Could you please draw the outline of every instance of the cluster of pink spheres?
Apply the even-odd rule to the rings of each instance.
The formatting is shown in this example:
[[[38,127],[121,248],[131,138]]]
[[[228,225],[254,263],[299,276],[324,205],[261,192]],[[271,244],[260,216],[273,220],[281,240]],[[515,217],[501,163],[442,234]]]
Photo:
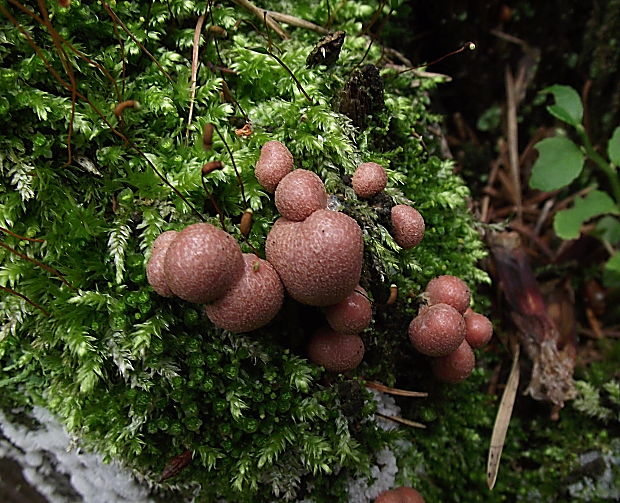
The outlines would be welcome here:
[[[322,180],[313,172],[293,168],[293,158],[286,146],[277,141],[268,141],[262,148],[254,170],[257,180],[267,191],[273,193],[276,207],[280,214],[267,236],[264,260],[253,254],[244,254],[233,236],[207,223],[192,224],[181,231],[166,231],[155,240],[147,269],[147,279],[156,292],[165,297],[175,296],[190,302],[204,304],[204,312],[213,325],[237,333],[253,331],[269,323],[280,311],[285,293],[300,303],[321,308],[327,322],[311,336],[307,345],[307,353],[310,360],[331,372],[344,372],[357,368],[364,356],[364,344],[359,334],[370,325],[373,310],[367,292],[359,285],[364,249],[362,231],[356,221],[344,213],[327,209],[328,197]],[[421,353],[434,357],[433,367],[437,377],[454,383],[469,375],[475,362],[471,348],[486,343],[491,333],[490,322],[481,315],[468,311],[469,291],[460,279],[442,275],[430,282],[425,295],[429,303],[410,324],[409,335],[413,346]],[[392,235],[401,248],[411,248],[421,243],[425,228],[424,220],[416,209],[407,205],[396,205],[391,210]],[[371,198],[383,191],[387,184],[386,170],[376,162],[359,164],[352,178],[353,190],[359,198]]]

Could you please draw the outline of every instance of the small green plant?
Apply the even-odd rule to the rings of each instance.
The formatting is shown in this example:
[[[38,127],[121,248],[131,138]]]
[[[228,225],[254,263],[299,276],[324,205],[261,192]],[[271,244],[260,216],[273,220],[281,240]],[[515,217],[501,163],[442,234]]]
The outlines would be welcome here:
[[[603,278],[606,286],[620,286],[620,251],[616,248],[620,241],[620,178],[617,171],[620,164],[620,126],[615,129],[607,145],[607,158],[603,157],[594,147],[583,124],[583,105],[577,92],[571,86],[555,85],[541,90],[554,96],[555,103],[546,108],[551,114],[574,129],[580,142],[576,143],[567,137],[564,131],[556,136],[544,139],[535,145],[540,155],[533,167],[530,182],[530,187],[546,191],[551,191],[567,187],[577,180],[583,180],[591,185],[585,195],[576,197],[573,207],[557,212],[554,221],[554,229],[558,237],[565,239],[576,239],[580,234],[582,225],[593,218],[600,217],[593,233],[600,238],[612,256],[605,265]],[[607,186],[603,191],[594,183],[588,172],[583,172],[587,160],[606,178]]]

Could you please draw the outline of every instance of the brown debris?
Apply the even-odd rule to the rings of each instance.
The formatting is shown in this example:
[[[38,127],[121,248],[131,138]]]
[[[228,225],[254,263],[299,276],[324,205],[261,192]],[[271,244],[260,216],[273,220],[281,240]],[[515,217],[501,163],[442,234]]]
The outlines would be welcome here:
[[[513,231],[489,235],[488,240],[494,259],[500,285],[511,308],[511,316],[519,331],[519,339],[533,364],[532,375],[527,391],[535,399],[549,402],[560,407],[568,400],[576,396],[572,376],[575,363],[575,343],[574,336],[563,337],[548,311],[540,288],[534,275],[518,234]]]

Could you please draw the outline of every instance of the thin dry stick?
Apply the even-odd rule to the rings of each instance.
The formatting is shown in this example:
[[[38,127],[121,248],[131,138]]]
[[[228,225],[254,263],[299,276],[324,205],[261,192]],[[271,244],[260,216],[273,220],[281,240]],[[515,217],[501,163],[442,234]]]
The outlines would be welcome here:
[[[382,0],[380,4],[373,14],[372,18],[359,34],[361,36],[367,34],[374,25],[379,19],[384,8],[388,0]]]
[[[125,135],[113,126],[102,112],[94,105],[90,99],[76,90],[76,96],[88,104],[91,108],[110,129],[113,133],[128,144],[141,157],[146,161],[160,179],[174,191],[196,214],[203,222],[206,221],[202,215],[180,192],[177,188],[173,186],[148,158],[140,148]],[[0,5],[0,12],[8,18],[11,22],[22,34],[27,42],[41,59],[50,73],[60,84],[64,88],[72,92],[73,90],[70,84],[65,81],[52,66],[43,53],[40,47],[36,44],[31,36],[23,27],[6,9],[1,3]]]
[[[42,239],[30,238],[23,236],[22,236],[11,231],[10,230],[0,226],[0,231],[4,232],[8,234],[21,240],[24,240],[34,242],[39,242],[41,243],[46,241]]]
[[[505,83],[507,103],[506,119],[507,139],[508,146],[509,168],[513,186],[512,192],[517,210],[517,219],[521,221],[522,215],[522,201],[519,162],[518,143],[517,108],[517,94],[515,80],[509,67],[505,68]]]
[[[426,425],[403,418],[399,416],[390,416],[375,412],[375,415],[381,418],[401,424],[416,428],[425,429]]]
[[[113,29],[116,37],[119,43],[121,54],[122,71],[121,72],[122,89],[121,96],[124,96],[125,91],[126,69],[126,60],[124,44],[117,27],[117,24],[110,12],[106,11],[112,20],[113,24]]]
[[[1,241],[0,242],[0,246],[6,249],[17,256],[34,264],[51,273],[57,277],[66,285],[72,290],[76,290],[76,288],[64,278],[64,276],[57,270],[47,265],[20,252]]]
[[[298,89],[305,97],[312,106],[314,103],[290,68],[284,63],[284,61],[277,56],[272,52],[265,48],[264,51],[278,62],[289,74],[294,81]],[[253,49],[248,49],[254,52],[262,53],[263,50],[257,51]]]
[[[196,85],[198,66],[198,62],[200,39],[203,23],[204,25],[205,15],[200,15],[196,24],[193,41],[192,62],[190,88],[190,103],[186,135],[186,144],[189,144],[189,137],[193,113],[196,90]]]
[[[85,61],[90,65],[100,70],[105,76],[112,84],[114,88],[117,100],[118,102],[123,101],[117,84],[115,80],[107,69],[95,61],[91,59],[83,53],[77,49],[70,43],[61,37],[61,40],[66,44],[68,48]]]
[[[50,317],[51,315],[50,313],[41,306],[28,298],[28,297],[10,288],[6,287],[0,285],[0,289],[5,291],[13,295],[17,296],[21,298],[33,306],[41,311],[45,316]]]
[[[389,387],[378,382],[372,381],[365,381],[366,387],[374,389],[378,391],[394,395],[408,397],[416,397],[423,398],[428,397],[428,393],[424,392],[411,391],[394,388]]]
[[[265,21],[267,25],[283,39],[290,39],[290,35],[273,19],[270,12],[260,8],[255,5],[251,2],[247,0],[231,0],[237,5],[244,8],[252,13],[256,17],[262,20],[265,16]]]
[[[501,456],[511,416],[518,387],[520,374],[519,359],[520,347],[518,343],[515,343],[513,349],[513,359],[510,374],[500,402],[492,434],[489,451],[487,467],[487,483],[490,490],[494,487],[497,478]]]
[[[545,202],[536,222],[534,229],[534,233],[537,237],[540,233],[544,224],[547,219],[552,208],[555,203],[555,198],[551,198]]]
[[[51,36],[62,65],[70,81],[69,89],[71,93],[71,111],[67,137],[67,150],[68,158],[64,166],[71,164],[72,160],[71,140],[72,136],[75,111],[75,105],[77,98],[77,84],[72,66],[69,62],[66,54],[63,49],[60,37],[50,22],[44,0],[39,0],[38,4],[43,18],[40,17],[15,0],[9,0],[10,3],[33,18],[47,29]],[[11,20],[12,16],[8,15],[8,11],[2,7],[2,12]],[[23,34],[26,30],[19,29]],[[16,21],[12,21],[15,26]]]
[[[267,11],[269,16],[275,20],[293,26],[310,30],[324,35],[329,33],[329,30],[311,22],[304,19],[293,16],[287,14],[274,11]]]
[[[104,7],[108,13],[116,23],[121,26],[121,27],[138,46],[151,59],[170,82],[174,83],[172,78],[159,62],[133,34],[124,23],[116,14],[106,2],[102,2]]]
[[[243,116],[246,123],[250,122],[250,119],[241,105],[230,92],[230,96],[234,104],[239,110]],[[220,53],[219,48],[218,38],[214,36],[213,40],[216,51],[219,61],[223,68],[227,67],[226,66]],[[210,0],[208,4],[208,11],[211,21],[211,25],[215,26],[212,1]],[[226,80],[223,69],[220,69],[220,76],[223,82],[223,89],[230,89]]]
[[[436,64],[453,55],[455,55],[467,49],[471,51],[476,49],[476,45],[471,41],[465,43],[459,48],[436,59],[430,62],[407,68],[389,76],[394,77],[408,72],[416,70],[423,67],[428,67]]]
[[[229,156],[231,160],[231,163],[235,172],[238,183],[240,188],[243,201],[246,208],[250,207],[249,206],[246,199],[244,187],[240,174],[237,168],[233,153],[223,136],[220,132],[218,128],[214,125],[215,132],[217,133],[220,139],[224,144],[228,152]]]

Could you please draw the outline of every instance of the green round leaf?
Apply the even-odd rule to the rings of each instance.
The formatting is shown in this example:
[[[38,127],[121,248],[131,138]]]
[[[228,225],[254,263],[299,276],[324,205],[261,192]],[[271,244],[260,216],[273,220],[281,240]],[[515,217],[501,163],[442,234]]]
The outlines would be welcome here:
[[[597,190],[593,190],[584,197],[577,198],[573,207],[569,209],[560,211],[556,215],[554,221],[554,229],[559,238],[566,239],[575,239],[579,237],[581,226],[587,221],[596,216],[609,213],[616,213],[617,209],[615,203],[607,193]]]
[[[620,285],[620,252],[616,252],[607,262],[605,265],[603,273],[603,282],[606,287],[616,287]]]
[[[617,217],[611,216],[605,216],[598,221],[596,227],[596,235],[601,239],[606,241],[612,245],[614,245],[620,241],[620,221]]]
[[[608,143],[608,156],[611,162],[617,166],[620,166],[620,126],[615,128],[615,129]]]
[[[545,191],[549,191],[564,187],[574,180],[581,172],[584,162],[584,158],[583,154],[577,146],[569,139],[565,137],[554,137],[547,138],[537,143],[535,147],[539,151],[539,156],[532,169],[532,175],[530,179],[530,187]]]
[[[544,89],[540,92],[553,94],[555,100],[555,104],[547,107],[548,111],[557,118],[571,125],[576,126],[580,124],[583,116],[583,108],[579,94],[571,86],[559,85],[555,85]]]

